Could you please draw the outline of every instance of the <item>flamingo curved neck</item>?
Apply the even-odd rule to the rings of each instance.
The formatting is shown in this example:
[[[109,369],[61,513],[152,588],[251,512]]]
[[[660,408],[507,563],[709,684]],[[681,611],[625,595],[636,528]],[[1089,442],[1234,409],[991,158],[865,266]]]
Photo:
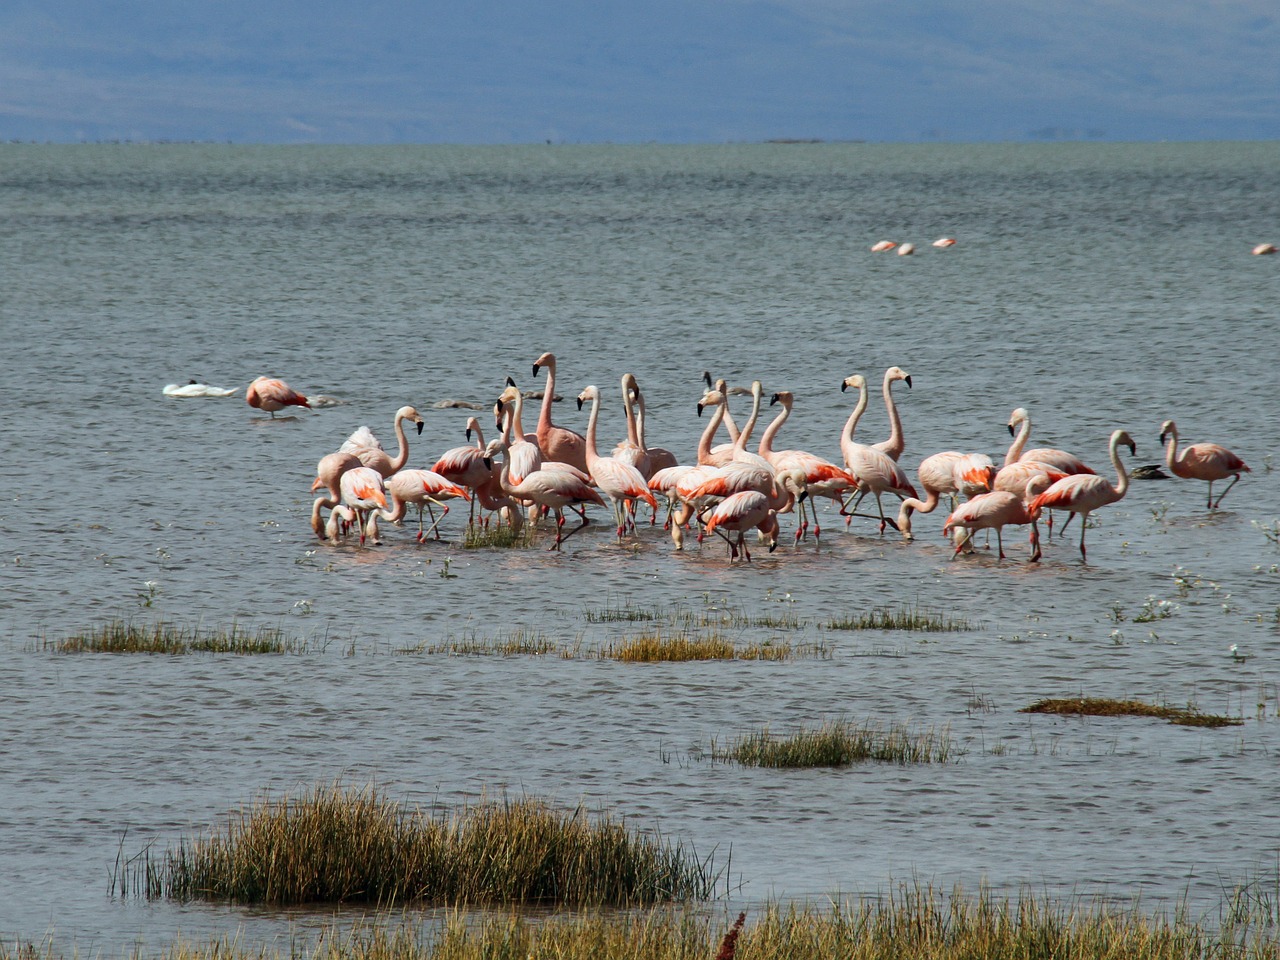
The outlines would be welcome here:
[[[1123,497],[1127,491],[1129,484],[1129,478],[1119,454],[1120,437],[1118,433],[1112,436],[1109,448],[1111,461],[1118,474],[1118,479],[1115,489],[1119,497]]]
[[[397,454],[390,462],[391,473],[397,472],[403,468],[407,462],[409,455],[408,445],[405,431],[403,427],[403,422],[405,418],[398,413],[394,422],[394,430],[399,446]]]
[[[757,381],[753,386],[752,392],[753,400],[751,413],[747,421],[744,425],[735,443],[735,450],[745,452],[747,443],[758,419],[762,393]]]
[[[1177,449],[1179,439],[1176,427],[1171,427],[1168,432],[1169,436],[1166,442],[1166,462],[1168,467],[1173,471],[1179,460]]]
[[[716,408],[699,441],[697,452],[697,463],[704,464],[710,460],[712,440],[726,414],[724,401],[716,404]]]
[[[635,388],[638,395],[638,387],[634,378],[629,373],[622,377],[621,385],[627,429],[628,442],[638,448],[642,448],[640,441],[634,406],[630,394],[631,389]]]
[[[547,377],[545,389],[542,401],[537,429],[540,434],[544,434],[552,428],[552,406],[555,392],[556,360],[552,358],[541,366],[547,370]]]
[[[857,426],[868,404],[868,394],[864,383],[859,389],[859,398],[846,424],[841,436],[842,448],[855,443],[854,438]]]
[[[599,459],[596,442],[599,407],[599,396],[598,391],[593,391],[591,398],[592,406],[589,416],[587,431],[585,436],[586,444],[585,450],[590,473],[590,465]]]
[[[1031,422],[1029,418],[1024,418],[1019,425],[1017,433],[1006,454],[1005,465],[1009,465],[1018,461],[1029,438],[1031,427]]]
[[[883,396],[889,418],[891,431],[890,436],[883,446],[884,451],[895,459],[901,454],[905,446],[900,417],[894,401],[891,388],[892,380],[887,373],[883,383]]]
[[[793,401],[782,398],[779,402],[782,408],[778,415],[769,425],[762,436],[758,446],[758,453],[767,460],[773,452],[772,448],[775,437],[791,414]]]

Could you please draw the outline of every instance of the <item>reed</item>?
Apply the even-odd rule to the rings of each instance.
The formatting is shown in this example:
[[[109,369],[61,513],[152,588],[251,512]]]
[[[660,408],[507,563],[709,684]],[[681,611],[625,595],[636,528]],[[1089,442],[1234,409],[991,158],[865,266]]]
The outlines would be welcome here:
[[[1125,716],[1152,717],[1166,720],[1177,725],[1212,728],[1244,724],[1242,719],[1204,713],[1191,706],[1181,708],[1132,700],[1078,697],[1074,698],[1056,698],[1043,699],[1021,709],[1020,712],[1079,716],[1084,715],[1110,717]]]
[[[662,902],[707,899],[720,881],[709,859],[701,861],[683,846],[632,831],[603,812],[591,817],[581,808],[564,814],[537,798],[480,802],[449,815],[404,808],[371,787],[355,791],[331,784],[276,802],[265,796],[229,816],[225,827],[156,855],[149,849],[116,867],[112,890],[124,896],[137,891],[149,899],[206,900],[278,906],[325,903],[467,905],[515,904],[636,907]]]
[[[782,738],[774,734],[767,727],[735,739],[723,747],[712,741],[710,752],[711,760],[774,768],[841,767],[868,761],[888,762],[901,764],[949,762],[955,749],[947,731],[914,732],[897,723],[884,727],[874,723],[854,724],[844,720],[827,721],[817,728],[802,728]]]
[[[162,952],[136,947],[129,960],[337,960],[704,960],[899,960],[1057,960],[1273,960],[1280,948],[1276,927],[1248,902],[1241,917],[1226,908],[1221,923],[1196,922],[1183,911],[1153,914],[1117,907],[1099,899],[1058,903],[1040,894],[1001,899],[985,891],[971,898],[958,889],[948,896],[918,885],[901,887],[882,898],[848,902],[827,907],[769,905],[759,911],[744,925],[682,909],[661,908],[624,914],[587,913],[538,919],[513,916],[475,918],[455,911],[436,923],[332,927],[301,955],[296,944],[253,945],[226,938],[206,944],[181,941]],[[0,960],[58,960],[47,947],[0,944]]]
[[[134,653],[180,655],[193,653],[268,654],[302,653],[313,648],[308,642],[286,636],[281,629],[263,627],[251,633],[233,624],[229,629],[203,631],[195,627],[186,627],[165,622],[138,624],[121,620],[116,620],[58,641],[44,641],[43,647],[64,653]]]
[[[699,660],[767,660],[780,661],[794,659],[796,650],[790,642],[775,643],[769,642],[736,643],[721,633],[715,631],[699,635],[687,630],[668,635],[660,629],[622,638],[617,642],[600,647],[598,656],[602,659],[613,659],[625,662],[679,662]],[[813,645],[803,648],[807,651],[820,652],[825,649]]]
[[[490,638],[483,638],[474,636],[448,639],[437,643],[424,642],[415,646],[398,650],[402,654],[413,654],[463,656],[541,656],[561,652],[561,645],[542,632],[518,627],[509,633]]]
[[[664,607],[658,606],[650,608],[640,608],[632,606],[629,601],[621,605],[613,604],[607,604],[603,607],[588,610],[584,612],[584,619],[591,623],[626,622],[651,622],[666,618],[667,612]]]
[[[536,539],[536,531],[532,524],[523,524],[519,530],[512,529],[508,524],[496,521],[486,526],[470,524],[466,527],[462,543],[463,549],[473,550],[488,549],[516,549],[532,547]]]
[[[953,616],[948,616],[913,605],[900,604],[880,606],[858,616],[846,616],[829,620],[827,625],[829,629],[846,630],[896,630],[926,632],[958,632],[974,629],[969,621]]]

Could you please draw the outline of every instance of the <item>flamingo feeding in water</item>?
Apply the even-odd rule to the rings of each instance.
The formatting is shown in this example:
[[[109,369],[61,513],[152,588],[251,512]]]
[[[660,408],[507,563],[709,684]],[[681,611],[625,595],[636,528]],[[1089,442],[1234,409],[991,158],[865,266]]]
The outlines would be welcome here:
[[[391,501],[391,509],[381,515],[395,524],[400,525],[410,503],[417,505],[419,525],[417,539],[421,544],[431,533],[439,540],[438,525],[449,512],[448,504],[442,501],[459,497],[469,501],[471,497],[464,488],[432,470],[410,469],[399,471],[385,480],[385,490]],[[429,531],[423,532],[423,508],[432,514],[433,524]],[[440,506],[443,512],[438,520],[435,516],[431,505]]]
[[[275,412],[288,406],[295,405],[311,408],[307,398],[293,389],[283,380],[262,376],[251,382],[246,390],[246,402],[253,408],[268,411],[274,420]]]
[[[1066,510],[1081,516],[1081,528],[1080,549],[1082,559],[1087,561],[1085,542],[1088,515],[1101,507],[1118,501],[1125,496],[1129,483],[1128,475],[1119,457],[1118,446],[1123,444],[1129,447],[1131,454],[1136,454],[1136,445],[1130,435],[1124,430],[1115,430],[1111,436],[1109,446],[1110,459],[1118,475],[1117,483],[1113,485],[1103,477],[1091,474],[1080,474],[1068,476],[1056,482],[1029,502],[1028,509],[1037,512],[1044,509]]]
[[[1177,451],[1179,437],[1176,423],[1170,419],[1161,425],[1160,443],[1165,444],[1167,436],[1166,461],[1172,473],[1181,478],[1208,481],[1208,508],[1212,509],[1220,506],[1222,500],[1239,479],[1241,474],[1252,471],[1240,457],[1223,446],[1213,443],[1201,443],[1191,444]],[[1231,477],[1231,482],[1215,502],[1212,495],[1212,485],[1215,480],[1222,480]]]
[[[975,532],[981,529],[994,529],[997,535],[999,559],[1006,559],[1002,544],[1002,529],[1008,525],[1032,525],[1031,537],[1032,551],[1029,562],[1037,562],[1041,556],[1038,527],[1039,509],[1030,507],[1029,501],[1007,491],[991,491],[974,497],[954,510],[945,522],[943,530],[944,536],[959,530],[965,531],[963,536],[958,537],[953,559],[970,543]],[[1039,474],[1028,483],[1028,497],[1033,498],[1050,485],[1048,476]]]
[[[912,496],[902,501],[898,517],[898,527],[905,540],[913,540],[911,517],[914,512],[928,514],[936,509],[943,494],[951,497],[953,511],[956,506],[955,499],[958,494],[970,499],[991,490],[995,468],[990,458],[981,454],[967,454],[956,451],[944,451],[924,459],[916,470],[926,495],[924,502]]]
[[[550,550],[559,550],[563,541],[589,524],[584,512],[581,524],[568,534],[563,533],[563,507],[589,503],[605,506],[604,501],[596,490],[570,472],[540,470],[530,474],[517,484],[511,482],[507,439],[499,437],[487,444],[485,452],[491,459],[499,453],[503,455],[500,477],[501,490],[518,501],[527,501],[538,507],[555,513],[557,520],[557,537]]]

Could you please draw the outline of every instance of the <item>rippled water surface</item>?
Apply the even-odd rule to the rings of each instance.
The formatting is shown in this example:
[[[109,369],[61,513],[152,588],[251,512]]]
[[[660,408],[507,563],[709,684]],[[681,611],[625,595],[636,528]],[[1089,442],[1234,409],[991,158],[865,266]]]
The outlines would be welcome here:
[[[380,784],[393,798],[449,804],[506,790],[600,805],[728,861],[735,903],[884,892],[900,880],[1102,894],[1215,909],[1225,887],[1276,880],[1280,550],[1262,531],[1276,523],[1279,257],[1250,257],[1255,242],[1280,239],[1280,144],[1195,145],[590,147],[325,149],[206,146],[0,146],[0,321],[8,358],[0,370],[5,458],[0,565],[0,868],[0,935],[92,950],[241,931],[255,943],[322,920],[323,916],[112,899],[110,878],[117,855],[174,845],[256,796],[333,781]],[[412,402],[427,420],[409,463],[423,467],[461,439],[469,410],[434,406],[447,398],[490,404],[508,375],[532,389],[531,362],[546,349],[559,356],[559,392],[570,400],[589,382],[604,391],[601,431],[610,446],[623,435],[617,378],[635,372],[649,399],[650,439],[690,460],[702,423],[693,412],[703,370],[797,395],[785,443],[833,458],[853,397],[838,390],[843,377],[903,365],[915,386],[897,386],[910,470],[939,449],[1004,453],[1010,410],[1031,409],[1035,444],[1065,447],[1107,473],[1106,437],[1118,426],[1134,433],[1138,464],[1157,463],[1160,421],[1174,417],[1187,440],[1224,442],[1254,467],[1217,512],[1206,511],[1202,483],[1151,480],[1099,514],[1082,564],[1072,529],[1032,568],[1021,534],[1008,536],[1010,559],[949,557],[939,514],[917,517],[915,544],[825,512],[822,537],[766,555],[732,567],[719,540],[677,554],[659,525],[617,546],[603,514],[564,550],[464,551],[456,506],[442,542],[418,546],[408,525],[373,548],[316,544],[307,523],[315,461],[364,423],[391,445],[391,414]],[[705,762],[698,751],[767,725],[780,732],[838,717],[947,729],[962,756],[946,765],[776,772]],[[830,657],[640,666],[592,658],[590,652],[638,627],[590,616],[624,604],[771,618],[772,626],[725,626],[735,638],[826,643]],[[284,629],[310,652],[263,657],[65,655],[43,644],[115,619]],[[1145,720],[1055,719],[1018,712],[1037,698],[1085,694],[1184,704],[1244,718],[1243,726],[1203,731]],[[162,386],[192,380],[240,388],[263,372],[342,403],[271,420],[242,401],[163,397]],[[828,621],[901,601],[970,621],[974,630],[937,634],[832,630]],[[579,657],[455,657],[408,651],[447,639],[508,637],[521,628],[579,647]],[[889,430],[877,389],[858,436],[882,440]],[[913,258],[868,252],[882,238],[916,243]],[[1165,619],[1135,623],[1148,599],[1177,604]],[[581,430],[586,418],[565,401],[555,418]]]

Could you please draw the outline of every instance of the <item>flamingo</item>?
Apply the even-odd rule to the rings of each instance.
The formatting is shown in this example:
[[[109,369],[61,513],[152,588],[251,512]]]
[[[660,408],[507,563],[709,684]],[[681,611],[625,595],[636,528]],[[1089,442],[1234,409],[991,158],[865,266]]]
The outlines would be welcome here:
[[[992,489],[1010,492],[1024,498],[1028,482],[1035,476],[1044,474],[1052,483],[1071,475],[1040,461],[1024,458],[1012,463],[1007,464],[996,471]]]
[[[892,249],[898,245],[895,241],[887,240],[881,240],[871,246],[870,250],[873,252],[885,252]]]
[[[547,378],[536,432],[538,444],[548,459],[571,464],[584,472],[588,472],[586,457],[586,441],[583,436],[567,428],[552,423],[551,411],[555,389],[556,357],[551,352],[545,352],[533,364],[533,375],[535,379],[542,368],[547,369]]]
[[[414,407],[406,405],[397,410],[394,419],[394,432],[399,445],[395,458],[387,454],[380,442],[367,426],[362,426],[350,435],[340,448],[340,451],[353,454],[361,460],[362,464],[375,470],[384,478],[389,477],[404,467],[408,460],[409,450],[403,423],[407,420],[416,424],[418,435],[423,431],[424,421]]]
[[[485,443],[479,422],[476,417],[469,417],[464,434],[469,441],[475,435],[475,444],[450,448],[440,455],[430,469],[454,483],[474,491],[491,480],[493,476],[492,464],[486,462],[483,450]],[[476,498],[470,499],[470,511],[469,524],[474,522]]]
[[[995,469],[990,458],[982,454],[967,454],[956,451],[944,451],[924,459],[917,468],[918,479],[926,494],[925,501],[910,496],[902,501],[898,518],[898,526],[905,540],[912,540],[911,517],[914,512],[928,514],[936,510],[942,495],[950,495],[953,511],[957,494],[969,499],[991,490]]]
[[[956,244],[956,239],[949,237],[942,237],[932,242],[932,246],[939,248],[948,248]]]
[[[797,468],[804,471],[810,497],[823,496],[841,503],[844,493],[856,487],[856,478],[833,463],[807,451],[795,449],[774,451],[772,445],[783,424],[787,421],[793,409],[794,397],[789,390],[772,394],[770,404],[781,403],[782,410],[765,431],[758,445],[758,452],[778,473]],[[798,541],[807,531],[808,523],[804,505],[800,506],[801,522],[797,527],[795,537]],[[820,536],[820,527],[815,506],[813,512],[815,538]]]
[[[329,538],[335,540],[336,521],[340,517],[349,521],[353,520],[361,524],[360,543],[364,544],[367,536],[375,544],[380,543],[377,530],[377,509],[387,509],[386,491],[383,477],[377,470],[364,466],[350,468],[342,473],[339,482],[342,503],[333,508],[328,526]]]
[[[588,400],[592,403],[586,436],[586,459],[589,473],[596,484],[612,501],[614,515],[617,523],[617,538],[622,539],[626,524],[624,501],[633,500],[643,500],[656,511],[657,505],[656,500],[648,488],[644,476],[632,465],[617,458],[600,456],[597,451],[596,436],[599,407],[599,392],[596,386],[588,385],[577,398],[579,411]]]
[[[619,442],[612,451],[612,456],[635,467],[647,482],[653,471],[649,455],[640,440],[633,398],[640,391],[633,373],[624,373],[621,378],[621,388],[628,434],[627,439]]]
[[[804,485],[803,471],[795,470],[784,474],[777,495],[772,497],[755,490],[748,490],[735,493],[710,509],[704,518],[707,533],[718,533],[730,546],[730,562],[736,559],[740,551],[748,562],[752,558],[745,542],[745,531],[756,526],[768,540],[768,549],[770,553],[776,549],[777,517],[778,504],[794,500],[803,501],[807,495]],[[737,545],[725,534],[725,530],[738,532]]]
[[[853,439],[857,425],[867,406],[868,398],[865,377],[856,373],[842,381],[842,392],[853,386],[859,390],[859,399],[841,434],[840,440],[843,458],[848,471],[856,477],[858,482],[858,497],[851,511],[845,506],[841,508],[849,523],[867,492],[874,493],[879,511],[881,534],[890,521],[884,516],[881,495],[887,491],[903,499],[909,497],[918,499],[918,495],[905,473],[892,458],[871,446],[858,443]]]
[[[317,537],[322,540],[326,539],[325,527],[320,520],[322,509],[327,508],[331,510],[340,504],[342,497],[340,485],[341,476],[348,470],[362,466],[360,460],[352,454],[339,451],[324,456],[317,464],[317,475],[311,486],[312,493],[324,487],[328,495],[317,497],[314,502],[311,518],[311,526]]]
[[[1136,454],[1136,445],[1130,435],[1124,430],[1115,430],[1110,437],[1109,456],[1118,476],[1117,484],[1113,485],[1103,477],[1091,474],[1080,474],[1068,476],[1056,482],[1029,502],[1028,509],[1038,512],[1044,508],[1066,510],[1081,516],[1081,528],[1080,551],[1083,560],[1087,561],[1085,542],[1088,515],[1101,507],[1118,501],[1124,497],[1129,485],[1129,479],[1119,455],[1118,448],[1122,443],[1129,447],[1131,454]]]
[[[385,480],[385,489],[391,500],[391,510],[382,513],[383,517],[396,524],[400,524],[410,503],[417,504],[419,527],[417,539],[421,544],[431,532],[439,540],[438,525],[449,512],[449,506],[442,501],[460,497],[470,502],[471,497],[462,486],[431,470],[409,469],[399,471]],[[423,508],[432,513],[433,525],[428,534],[423,531]],[[442,515],[438,521],[431,508],[432,504],[442,507]]]
[[[907,242],[899,245],[896,251],[897,256],[908,256],[914,254],[915,250],[914,243]]]
[[[895,461],[899,460],[905,446],[900,417],[892,397],[891,386],[893,382],[902,381],[910,388],[912,387],[912,377],[898,366],[891,366],[885,373],[883,383],[883,396],[891,427],[890,437],[886,440],[872,445],[873,448],[885,454]]]
[[[1037,524],[1040,508],[1033,508],[1026,500],[1006,491],[991,491],[977,496],[960,506],[949,515],[943,527],[944,536],[962,529],[966,533],[958,537],[954,557],[959,555],[978,529],[996,529],[999,559],[1006,559],[1002,544],[1002,530],[1007,525],[1032,525],[1031,539],[1032,553],[1028,562],[1036,562],[1041,558],[1040,541]],[[1028,497],[1033,499],[1050,484],[1048,476],[1039,474],[1028,483]]]
[[[524,477],[541,469],[545,458],[540,446],[529,438],[537,436],[523,433],[520,422],[523,405],[523,395],[513,383],[509,383],[495,404],[495,421],[502,429],[502,436],[507,439],[509,446],[507,457],[511,467],[511,482],[519,486]]]
[[[530,502],[539,508],[554,512],[557,519],[557,537],[550,550],[559,550],[564,540],[588,525],[588,518],[582,514],[582,524],[567,534],[563,534],[563,507],[589,503],[604,506],[604,501],[596,490],[570,473],[542,470],[530,474],[517,484],[511,481],[507,439],[503,436],[490,441],[486,448],[486,456],[492,458],[500,452],[503,456],[500,475],[500,486],[505,493],[516,500]]]
[[[1053,448],[1035,448],[1031,450],[1023,449],[1029,438],[1032,426],[1028,410],[1020,407],[1012,412],[1008,425],[1009,434],[1015,437],[1005,457],[1005,465],[1011,464],[1023,459],[1037,461],[1069,475],[1083,474],[1094,476],[1095,472],[1075,456],[1062,450]]]
[[[260,376],[250,383],[246,390],[246,401],[250,407],[268,411],[274,420],[275,412],[287,406],[295,405],[311,408],[307,398],[293,389],[283,380]]]
[[[648,445],[646,437],[645,426],[646,406],[643,392],[637,386],[635,393],[635,400],[637,409],[636,416],[638,443],[649,455],[651,469],[654,474],[663,469],[678,466],[678,461],[674,453],[665,448]]]
[[[1239,456],[1221,445],[1210,443],[1199,443],[1186,446],[1181,452],[1176,451],[1179,439],[1176,423],[1168,419],[1161,426],[1160,442],[1165,445],[1167,436],[1166,457],[1167,465],[1176,476],[1187,479],[1204,480],[1208,482],[1208,509],[1220,507],[1221,501],[1240,478],[1241,473],[1252,471]],[[1215,480],[1222,480],[1232,476],[1231,482],[1214,503],[1212,495],[1212,485]]]

